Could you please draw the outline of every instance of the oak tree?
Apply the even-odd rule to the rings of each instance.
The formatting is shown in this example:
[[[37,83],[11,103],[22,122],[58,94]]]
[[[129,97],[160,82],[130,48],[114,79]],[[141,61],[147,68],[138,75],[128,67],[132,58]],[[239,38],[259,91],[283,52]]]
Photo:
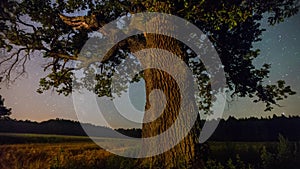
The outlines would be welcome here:
[[[5,77],[6,82],[13,80],[25,72],[25,64],[35,52],[40,52],[44,58],[51,61],[44,67],[50,74],[40,80],[39,93],[53,88],[57,93],[68,95],[73,91],[72,86],[75,68],[69,63],[73,60],[89,65],[93,64],[102,69],[96,76],[96,85],[91,87],[87,82],[78,85],[94,91],[99,97],[105,96],[112,97],[111,82],[112,74],[117,72],[116,68],[121,64],[123,59],[135,52],[143,49],[154,48],[164,49],[176,55],[189,66],[193,73],[193,77],[187,77],[186,87],[193,85],[188,79],[193,78],[197,79],[199,91],[194,99],[185,106],[195,111],[197,107],[209,113],[214,99],[211,93],[210,75],[205,72],[206,68],[201,61],[195,61],[197,54],[186,45],[176,39],[163,35],[146,33],[132,36],[116,44],[106,53],[102,62],[97,63],[97,56],[83,60],[78,56],[86,41],[93,36],[92,32],[97,30],[113,20],[121,20],[123,16],[143,12],[157,12],[175,15],[184,19],[195,25],[206,34],[218,53],[222,62],[221,66],[225,71],[227,87],[230,91],[232,97],[236,96],[253,98],[253,102],[262,102],[266,104],[266,110],[272,110],[273,105],[278,105],[278,101],[295,93],[280,79],[277,84],[264,84],[264,79],[268,77],[269,70],[271,65],[267,63],[260,67],[254,67],[253,61],[259,54],[259,49],[254,49],[253,43],[260,41],[261,35],[264,30],[259,23],[267,13],[269,25],[273,25],[283,21],[288,17],[295,15],[299,11],[295,0],[250,1],[244,0],[224,0],[218,1],[210,0],[178,0],[166,1],[150,0],[140,1],[136,0],[84,1],[75,0],[63,1],[37,0],[15,1],[5,0],[1,2],[0,35],[0,47],[5,50],[0,62],[1,70],[0,75]],[[161,90],[165,95],[167,103],[163,112],[156,120],[143,124],[142,134],[144,138],[151,137],[162,133],[170,127],[176,119],[180,108],[180,91],[178,85],[170,75],[162,70],[148,69],[140,73],[133,79],[124,79],[117,92],[125,90],[128,82],[133,82],[145,79],[146,99],[145,111],[151,107],[162,104],[161,100],[149,101],[149,94],[155,89]],[[184,139],[173,148],[163,154],[145,159],[143,164],[151,168],[183,168],[194,167],[197,151],[196,147],[200,129],[197,120],[195,126]],[[154,108],[145,114],[145,119],[157,113]],[[151,59],[142,64],[148,64],[156,61]],[[151,53],[150,57],[157,58],[157,53]],[[84,71],[86,76],[94,72]],[[154,22],[165,22],[162,20],[156,20],[152,18]],[[100,33],[105,37],[105,32]],[[154,145],[161,144],[157,141]]]

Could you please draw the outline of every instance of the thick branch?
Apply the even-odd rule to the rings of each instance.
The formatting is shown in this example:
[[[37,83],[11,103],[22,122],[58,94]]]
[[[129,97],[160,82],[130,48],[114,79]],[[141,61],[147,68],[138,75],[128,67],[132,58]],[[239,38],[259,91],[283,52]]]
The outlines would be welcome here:
[[[98,29],[102,26],[98,21],[95,14],[93,14],[89,16],[80,16],[70,17],[60,14],[59,15],[63,22],[72,27],[75,29],[89,29],[93,30]]]

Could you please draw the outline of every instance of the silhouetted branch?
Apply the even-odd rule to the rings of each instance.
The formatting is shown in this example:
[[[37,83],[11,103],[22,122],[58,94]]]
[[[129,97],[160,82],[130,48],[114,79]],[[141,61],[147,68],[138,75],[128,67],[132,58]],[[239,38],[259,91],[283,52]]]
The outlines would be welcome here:
[[[20,48],[9,57],[1,61],[0,64],[1,67],[5,69],[0,72],[0,75],[4,75],[7,82],[16,80],[18,78],[24,74],[25,73],[26,73],[25,65],[27,60],[29,56],[29,51],[26,49],[28,48]],[[13,70],[17,69],[18,65],[19,66],[23,67],[21,71],[16,73],[16,77],[12,79],[11,80]],[[5,67],[4,63],[8,63],[10,65],[7,67]],[[27,51],[26,52],[24,56],[21,55],[23,51]]]

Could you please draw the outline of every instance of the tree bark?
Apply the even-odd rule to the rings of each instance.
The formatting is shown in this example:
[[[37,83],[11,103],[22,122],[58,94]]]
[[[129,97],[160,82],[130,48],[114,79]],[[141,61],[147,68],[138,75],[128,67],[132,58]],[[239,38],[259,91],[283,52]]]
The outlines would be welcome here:
[[[174,68],[176,76],[184,76],[184,80],[181,85],[185,88],[179,88],[179,86],[172,76],[162,70],[154,69],[146,69],[144,72],[144,76],[146,91],[146,100],[144,120],[142,131],[142,137],[145,138],[153,137],[163,133],[165,131],[174,123],[178,116],[181,105],[185,106],[184,110],[189,110],[188,112],[184,112],[185,120],[186,125],[189,124],[192,119],[190,117],[191,113],[197,113],[197,107],[194,96],[194,90],[191,90],[194,84],[193,77],[180,69]],[[200,120],[198,115],[195,124],[191,131],[174,147],[164,153],[151,157],[143,159],[142,164],[144,168],[192,168],[195,161],[196,151],[195,147],[197,142],[200,131]],[[152,34],[146,34],[146,48],[155,48],[167,50],[177,56],[184,61],[186,59],[184,54],[180,47],[179,42],[174,39],[167,36]],[[143,144],[143,151],[150,151],[150,149],[159,145],[163,146],[173,141],[171,138],[178,137],[178,132],[182,132],[182,128],[178,128],[176,131],[167,136],[169,140],[159,139],[147,144]],[[165,62],[160,64],[168,64],[168,60],[162,56],[158,56],[160,53],[153,52],[149,54],[151,59],[140,59],[142,65],[147,65],[158,61],[154,58],[161,57],[159,61]],[[151,100],[149,96],[152,91],[157,89],[163,92],[165,96],[166,102],[161,99]],[[183,92],[190,96],[194,99],[184,100],[180,99]],[[159,109],[164,106],[162,104],[166,104],[162,114]],[[158,117],[156,120],[152,121],[153,117]],[[202,168],[201,166],[197,166],[197,168]],[[180,126],[183,128],[186,126]]]

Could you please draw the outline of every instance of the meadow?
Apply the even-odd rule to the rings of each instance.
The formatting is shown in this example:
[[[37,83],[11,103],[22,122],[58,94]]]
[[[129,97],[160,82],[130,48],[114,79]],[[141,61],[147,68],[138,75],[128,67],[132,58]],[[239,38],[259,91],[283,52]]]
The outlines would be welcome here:
[[[42,135],[38,134],[0,134],[0,169],[19,169],[23,168],[34,169],[43,169],[47,168],[52,169],[66,169],[103,168],[107,169],[128,168],[136,168],[139,160],[126,158],[114,155],[101,148],[87,137],[83,136]],[[206,147],[210,150],[203,152],[202,157],[207,169],[264,169],[277,169],[297,169],[300,164],[300,153],[298,148],[300,144],[296,142],[290,142],[282,137],[279,137],[279,142],[212,142],[206,143]],[[99,138],[99,141],[105,141],[106,139]]]
[[[59,168],[64,169],[75,168],[109,168],[114,167],[116,160],[114,160],[114,155],[102,149],[89,138],[84,136],[71,136],[53,135],[31,134],[4,134],[0,134],[0,169],[18,169],[22,168],[37,169],[41,168],[42,169],[49,168],[54,169]],[[100,137],[98,141],[102,141]]]

